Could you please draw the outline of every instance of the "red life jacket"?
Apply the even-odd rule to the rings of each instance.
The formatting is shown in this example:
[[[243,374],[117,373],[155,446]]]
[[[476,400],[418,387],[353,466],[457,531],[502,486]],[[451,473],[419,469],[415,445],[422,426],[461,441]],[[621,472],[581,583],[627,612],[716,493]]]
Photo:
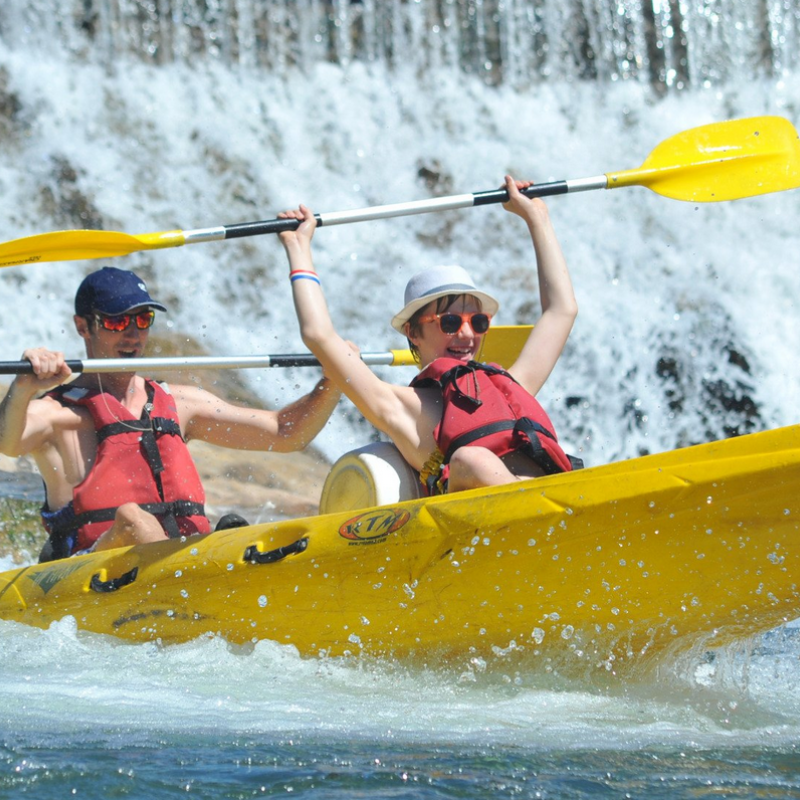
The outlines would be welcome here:
[[[58,388],[47,394],[63,404],[84,407],[91,413],[98,439],[95,462],[82,482],[73,489],[73,500],[66,506],[53,513],[43,506],[42,517],[53,543],[54,556],[58,558],[91,547],[101,534],[108,530],[120,504],[132,501],[156,516],[169,537],[210,532],[210,524],[204,510],[205,494],[195,466],[181,433],[176,406],[172,396],[157,383],[146,379],[147,402],[138,421],[115,397],[106,393],[66,386]]]
[[[417,388],[436,385],[442,390],[443,408],[441,420],[434,430],[434,437],[444,457],[443,465],[447,465],[455,451],[462,446],[481,445],[499,456],[518,451],[524,452],[547,474],[569,471],[582,465],[579,459],[568,456],[559,444],[551,421],[538,401],[498,365],[472,361],[467,363],[444,357],[430,363],[410,384]]]

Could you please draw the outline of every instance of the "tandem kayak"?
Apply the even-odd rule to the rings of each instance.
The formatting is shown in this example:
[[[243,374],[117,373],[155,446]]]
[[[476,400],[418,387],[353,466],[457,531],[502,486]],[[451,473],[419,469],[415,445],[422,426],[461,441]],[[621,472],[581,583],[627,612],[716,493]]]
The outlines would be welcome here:
[[[576,658],[615,669],[698,644],[710,649],[772,628],[800,616],[800,425],[498,487],[358,508],[360,484],[376,475],[346,459],[331,471],[339,488],[327,486],[321,515],[92,554],[0,573],[0,618],[43,628],[69,615],[82,630],[143,642],[177,643],[212,634],[239,645],[266,639],[294,647],[303,655],[390,657],[441,665],[464,659],[523,658],[533,663]]]

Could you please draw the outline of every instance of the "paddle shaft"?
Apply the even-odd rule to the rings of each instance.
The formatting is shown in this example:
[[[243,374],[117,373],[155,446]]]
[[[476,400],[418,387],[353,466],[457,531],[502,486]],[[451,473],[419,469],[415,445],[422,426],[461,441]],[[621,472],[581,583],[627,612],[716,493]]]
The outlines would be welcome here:
[[[439,211],[453,210],[507,202],[510,198],[506,189],[493,190],[349,210],[315,214],[318,226],[326,226],[390,218]],[[283,232],[297,229],[302,221],[295,219],[274,219],[183,231],[184,244],[223,240]],[[534,185],[522,190],[522,194],[530,198],[560,195],[575,192],[609,188],[606,174],[597,177],[559,181]]]
[[[319,366],[319,361],[311,354],[282,354],[280,355],[265,355],[218,357],[145,357],[133,359],[101,359],[67,360],[66,363],[74,373],[111,373],[192,369],[227,369]],[[409,351],[401,350],[385,352],[363,353],[361,357],[365,364],[395,366],[413,364]],[[0,362],[0,374],[9,375],[29,374],[33,371],[31,363],[26,360]]]
[[[710,124],[679,133],[660,143],[639,168],[607,173],[599,176],[534,185],[522,191],[527,197],[544,197],[592,190],[643,186],[665,197],[688,202],[718,202],[800,188],[800,139],[793,125],[785,118],[765,116]],[[183,231],[179,229],[133,235],[112,231],[71,230],[40,234],[0,244],[0,267],[52,261],[110,258],[141,251],[179,247],[183,245],[283,232],[297,229],[301,223],[298,219],[274,219]],[[508,200],[507,189],[501,189],[350,210],[317,214],[316,219],[320,226],[325,226],[502,203]]]
[[[114,373],[192,369],[229,369],[319,366],[319,361],[309,353],[239,356],[188,356],[69,360],[65,362],[74,373]],[[529,325],[499,325],[492,328],[482,340],[476,360],[494,361],[510,366],[518,356],[533,327]],[[361,353],[362,362],[372,366],[418,366],[409,348],[387,351]],[[27,360],[13,361],[0,361],[0,375],[32,374],[32,364]]]

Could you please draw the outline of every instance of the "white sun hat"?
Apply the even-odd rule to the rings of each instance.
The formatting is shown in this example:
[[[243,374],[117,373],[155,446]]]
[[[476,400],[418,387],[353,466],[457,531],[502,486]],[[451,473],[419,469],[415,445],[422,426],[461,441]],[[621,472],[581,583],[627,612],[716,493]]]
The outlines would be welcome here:
[[[491,295],[477,288],[469,274],[460,266],[452,265],[434,267],[418,273],[410,279],[405,289],[404,308],[392,318],[391,324],[394,329],[404,334],[404,325],[417,311],[433,301],[444,296],[465,294],[476,297],[480,301],[482,311],[493,317],[499,308],[499,302]]]

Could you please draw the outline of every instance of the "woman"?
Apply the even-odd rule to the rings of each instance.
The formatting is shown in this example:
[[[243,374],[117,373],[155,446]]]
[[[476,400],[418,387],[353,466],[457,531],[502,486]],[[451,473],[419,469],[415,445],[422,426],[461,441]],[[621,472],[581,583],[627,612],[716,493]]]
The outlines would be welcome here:
[[[312,259],[311,244],[316,225],[312,211],[303,205],[278,216],[302,220],[297,230],[279,234],[289,260],[293,296],[303,341],[320,361],[326,374],[376,428],[388,435],[411,466],[419,472],[429,487],[450,491],[502,484],[571,469],[570,459],[561,450],[546,414],[534,399],[559,358],[578,312],[566,263],[543,200],[528,198],[520,192],[533,183],[505,177],[509,200],[503,207],[526,221],[536,256],[542,313],[519,356],[507,373],[478,365],[473,361],[499,303],[489,294],[479,290],[461,267],[438,267],[413,277],[406,288],[405,306],[392,320],[393,327],[406,335],[424,372],[408,387],[391,384],[377,377],[334,328]]]

